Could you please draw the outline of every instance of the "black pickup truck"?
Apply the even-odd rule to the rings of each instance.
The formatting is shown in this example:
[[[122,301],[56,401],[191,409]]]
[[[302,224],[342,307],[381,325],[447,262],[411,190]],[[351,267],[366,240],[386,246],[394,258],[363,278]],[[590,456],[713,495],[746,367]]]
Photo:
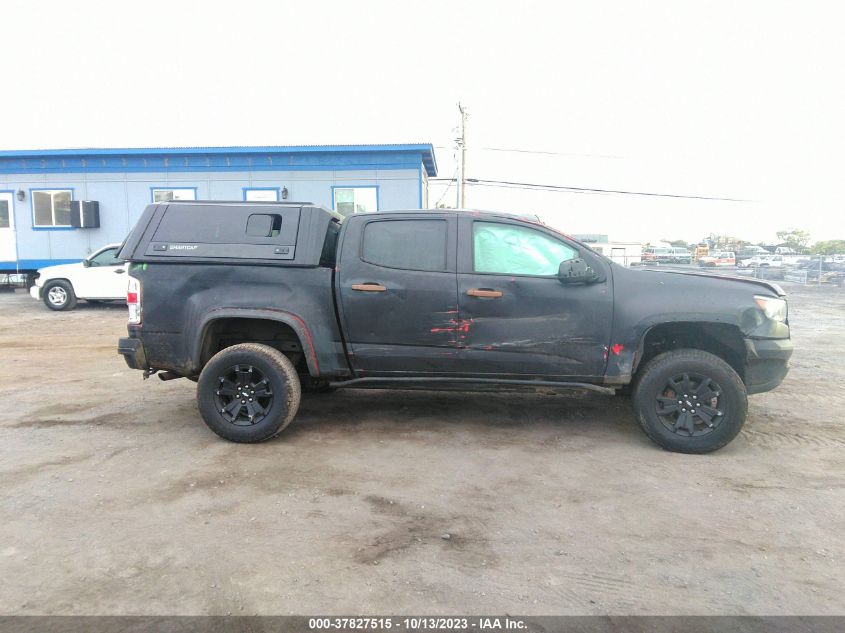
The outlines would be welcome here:
[[[670,450],[699,454],[721,448],[738,434],[747,416],[747,394],[774,389],[785,377],[792,346],[783,290],[767,282],[670,271],[634,270],[619,266],[579,242],[544,225],[506,214],[447,210],[382,212],[346,217],[310,203],[198,202],[158,203],[147,207],[118,255],[129,262],[129,337],[120,339],[118,349],[130,367],[167,379],[186,377],[197,381],[198,408],[209,427],[223,438],[239,442],[259,442],[277,435],[296,415],[302,391],[322,391],[340,387],[409,389],[583,389],[613,395],[617,390],[630,393],[637,419],[651,440]]]

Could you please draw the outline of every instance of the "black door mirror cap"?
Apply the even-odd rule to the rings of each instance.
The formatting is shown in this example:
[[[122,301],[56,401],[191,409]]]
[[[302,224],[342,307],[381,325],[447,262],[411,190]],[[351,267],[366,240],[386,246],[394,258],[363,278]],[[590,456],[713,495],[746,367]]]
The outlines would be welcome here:
[[[579,257],[561,262],[559,266],[558,276],[561,282],[566,284],[585,283],[585,284],[599,281],[599,276],[593,268],[589,266],[584,259]]]

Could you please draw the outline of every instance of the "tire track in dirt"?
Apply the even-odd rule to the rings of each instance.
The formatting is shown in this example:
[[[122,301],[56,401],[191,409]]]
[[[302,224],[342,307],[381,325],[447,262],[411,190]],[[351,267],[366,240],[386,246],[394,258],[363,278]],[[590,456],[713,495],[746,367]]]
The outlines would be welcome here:
[[[772,430],[750,429],[745,429],[740,433],[753,445],[765,448],[802,447],[833,448],[841,447],[845,448],[845,439],[806,432],[792,432]]]
[[[557,598],[562,600],[564,606],[582,609],[594,608],[598,602],[611,603],[619,607],[632,606],[636,603],[637,591],[634,583],[623,577],[599,573],[555,572],[556,581],[547,589]]]

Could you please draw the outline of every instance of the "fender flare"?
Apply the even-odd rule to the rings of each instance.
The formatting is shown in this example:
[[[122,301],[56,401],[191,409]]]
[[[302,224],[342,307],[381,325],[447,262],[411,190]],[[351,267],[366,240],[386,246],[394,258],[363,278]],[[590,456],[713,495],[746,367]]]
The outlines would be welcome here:
[[[660,319],[643,321],[635,326],[639,332],[637,344],[632,360],[631,373],[632,377],[636,372],[643,358],[645,341],[651,331],[660,326],[675,324],[693,324],[703,326],[709,325],[735,328],[742,338],[743,332],[739,322],[731,319],[729,315],[700,315],[692,313],[683,315],[686,318]]]
[[[201,367],[202,344],[205,339],[208,329],[214,321],[227,318],[244,318],[270,320],[285,324],[291,328],[299,339],[310,375],[316,377],[320,374],[319,367],[311,333],[304,320],[294,313],[275,309],[264,309],[230,308],[225,307],[212,310],[205,314],[200,321],[198,329],[200,333],[191,343],[191,358],[198,371]]]
[[[76,291],[73,282],[69,278],[63,277],[52,277],[45,280],[44,279],[41,288],[45,287],[47,284],[55,282],[59,282],[59,281],[68,283],[74,290],[74,294]]]
[[[72,291],[74,295],[79,299],[84,299],[84,297],[79,297],[77,290],[73,283],[69,278],[63,277],[57,277],[44,280],[40,288],[39,295],[43,301],[44,295],[44,289],[50,284],[56,282],[64,282],[70,285]]]

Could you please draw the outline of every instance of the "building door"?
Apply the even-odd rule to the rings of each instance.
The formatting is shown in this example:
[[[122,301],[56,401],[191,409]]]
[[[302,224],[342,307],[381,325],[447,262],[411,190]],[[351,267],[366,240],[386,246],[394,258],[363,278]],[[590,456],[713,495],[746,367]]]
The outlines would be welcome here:
[[[14,210],[13,193],[9,192],[0,192],[0,261],[17,261],[14,220]]]

